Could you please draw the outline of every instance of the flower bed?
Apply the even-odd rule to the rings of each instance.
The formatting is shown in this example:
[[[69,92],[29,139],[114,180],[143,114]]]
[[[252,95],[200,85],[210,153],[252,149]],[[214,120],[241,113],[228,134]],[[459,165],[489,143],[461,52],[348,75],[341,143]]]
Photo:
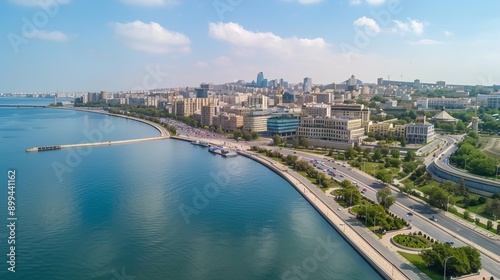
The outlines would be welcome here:
[[[394,236],[392,239],[395,243],[408,248],[419,249],[423,249],[430,248],[431,244],[431,241],[424,237],[419,235],[406,235],[401,234]]]

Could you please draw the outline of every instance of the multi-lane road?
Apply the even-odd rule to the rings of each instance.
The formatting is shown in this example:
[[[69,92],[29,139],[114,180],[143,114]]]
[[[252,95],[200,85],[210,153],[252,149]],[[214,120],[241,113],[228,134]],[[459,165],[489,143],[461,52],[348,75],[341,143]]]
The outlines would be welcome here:
[[[481,255],[483,268],[498,278],[500,275],[500,266],[498,262],[500,249],[500,241],[488,238],[450,219],[444,215],[442,211],[437,211],[425,204],[413,199],[405,194],[397,192],[393,192],[397,199],[395,204],[390,207],[390,211],[398,216],[403,217],[413,225],[439,241],[444,242],[452,241],[457,246],[461,246],[470,245],[479,249],[482,251]],[[279,151],[285,155],[292,154],[296,154],[303,160],[317,160],[321,163],[322,169],[332,169],[336,173],[339,180],[346,179],[357,182],[368,189],[364,194],[369,199],[376,201],[376,191],[387,186],[372,177],[341,162],[328,161],[324,156],[283,149]],[[438,220],[436,221],[429,219],[433,216]],[[408,216],[409,211],[414,215]],[[433,156],[431,153],[430,157],[432,161]]]

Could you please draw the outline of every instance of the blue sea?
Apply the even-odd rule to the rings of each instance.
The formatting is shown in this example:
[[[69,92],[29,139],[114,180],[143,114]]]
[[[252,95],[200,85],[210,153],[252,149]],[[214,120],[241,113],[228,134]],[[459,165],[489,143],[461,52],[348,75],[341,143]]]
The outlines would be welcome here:
[[[98,114],[47,108],[0,108],[0,180],[4,186],[0,191],[0,279],[62,279],[66,280],[103,279],[295,279],[382,279],[376,272],[289,183],[265,167],[244,157],[224,158],[210,153],[204,148],[172,139],[133,144],[31,153],[26,153],[25,149],[36,146],[119,140],[158,136],[158,132],[152,127],[135,121]],[[15,210],[12,217],[8,210],[8,170],[15,170]],[[10,246],[8,242],[13,233],[7,228],[9,218],[15,217],[15,272],[9,271]],[[51,100],[0,98],[0,104],[22,104],[48,105]]]

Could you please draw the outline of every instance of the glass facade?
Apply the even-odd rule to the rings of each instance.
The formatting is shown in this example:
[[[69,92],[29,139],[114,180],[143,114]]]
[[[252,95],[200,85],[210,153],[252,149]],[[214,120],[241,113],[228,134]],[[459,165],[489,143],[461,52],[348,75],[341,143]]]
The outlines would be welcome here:
[[[295,135],[298,127],[299,125],[299,118],[297,117],[279,117],[275,118],[271,118],[267,120],[267,130],[268,134],[273,135],[277,134],[281,136],[288,136]]]

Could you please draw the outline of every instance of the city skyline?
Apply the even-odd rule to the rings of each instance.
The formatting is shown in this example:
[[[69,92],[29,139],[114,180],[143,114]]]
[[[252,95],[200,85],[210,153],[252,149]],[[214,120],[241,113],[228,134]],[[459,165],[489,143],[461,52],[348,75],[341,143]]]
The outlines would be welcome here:
[[[407,81],[418,79],[429,82],[444,81],[450,84],[491,85],[500,83],[497,64],[500,58],[495,50],[498,32],[495,28],[500,19],[494,12],[500,3],[479,4],[445,1],[439,3],[408,1],[360,0],[330,1],[312,0],[238,1],[217,0],[212,2],[171,0],[119,0],[96,4],[73,0],[10,0],[0,3],[1,9],[5,11],[5,24],[0,27],[2,38],[0,58],[6,63],[2,69],[0,92],[112,91],[183,87],[195,87],[204,82],[219,84],[241,80],[252,82],[260,71],[271,79],[283,79],[292,83],[300,83],[306,77],[312,78],[313,84],[340,83],[353,74],[365,83],[376,83],[378,78]],[[466,11],[467,17],[459,16]]]

